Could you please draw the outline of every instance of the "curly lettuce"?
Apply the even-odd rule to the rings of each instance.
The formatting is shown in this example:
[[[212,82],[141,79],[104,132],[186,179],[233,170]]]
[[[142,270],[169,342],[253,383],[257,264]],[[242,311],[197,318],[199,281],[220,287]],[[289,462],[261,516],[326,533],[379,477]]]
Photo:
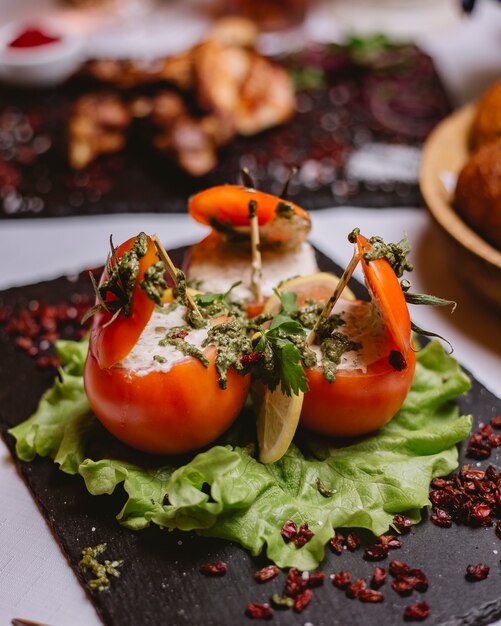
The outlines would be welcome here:
[[[64,472],[81,475],[89,492],[94,495],[110,494],[122,483],[128,498],[116,518],[127,528],[138,530],[154,524],[171,529],[194,530],[203,535],[228,539],[241,545],[255,555],[265,551],[269,558],[280,566],[294,566],[304,570],[314,569],[322,561],[326,545],[337,527],[361,527],[379,535],[389,529],[394,514],[404,512],[415,521],[419,521],[421,508],[429,505],[428,492],[431,478],[448,474],[458,466],[457,444],[470,433],[472,416],[461,416],[452,400],[469,389],[470,383],[454,359],[446,354],[438,342],[432,342],[419,352],[413,385],[402,408],[389,424],[373,435],[347,443],[334,442],[300,431],[284,457],[273,465],[260,464],[252,454],[252,442],[243,438],[235,444],[217,445],[197,455],[178,468],[154,459],[147,468],[129,461],[125,447],[115,459],[102,455],[90,459],[85,451],[94,448],[92,439],[99,436],[84,390],[82,373],[87,346],[83,343],[61,342],[58,347],[64,366],[53,386],[44,394],[34,415],[10,431],[16,439],[17,454],[23,461],[30,461],[37,455],[51,457]],[[281,538],[280,529],[289,518],[300,524],[307,522],[314,535],[312,540],[299,549]]]

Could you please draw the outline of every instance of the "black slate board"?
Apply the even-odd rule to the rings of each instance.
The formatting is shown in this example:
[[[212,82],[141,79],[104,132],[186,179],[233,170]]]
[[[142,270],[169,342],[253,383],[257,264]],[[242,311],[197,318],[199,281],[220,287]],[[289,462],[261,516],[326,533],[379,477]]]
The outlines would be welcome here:
[[[60,87],[48,90],[17,90],[5,88],[0,91],[0,219],[6,219],[145,212],[186,212],[186,198],[201,189],[226,182],[236,182],[241,167],[248,167],[263,190],[279,195],[290,165],[302,166],[302,171],[290,187],[290,198],[309,210],[342,205],[377,207],[402,206],[414,207],[423,205],[417,182],[349,180],[345,167],[348,156],[354,149],[371,142],[420,147],[429,132],[451,110],[450,103],[430,57],[413,45],[393,46],[369,61],[355,62],[344,45],[308,48],[283,62],[296,74],[304,69],[325,72],[325,85],[320,89],[304,89],[298,92],[296,112],[288,123],[252,137],[238,137],[220,151],[218,164],[214,171],[200,178],[191,177],[154,151],[148,141],[150,130],[141,123],[134,124],[128,135],[127,148],[119,155],[105,156],[78,175],[70,171],[67,164],[67,126],[72,101],[83,93],[110,89],[79,75]],[[140,94],[149,94],[167,86],[160,83],[120,93],[126,101]]]
[[[16,459],[17,466],[80,582],[85,588],[85,581],[77,566],[83,546],[108,542],[107,558],[125,558],[122,577],[113,583],[110,591],[88,594],[104,623],[110,626],[231,626],[247,622],[243,611],[248,601],[266,602],[271,594],[283,592],[284,575],[262,586],[254,582],[253,573],[267,562],[264,558],[252,558],[242,549],[228,542],[197,537],[194,533],[167,532],[154,528],[138,532],[129,531],[119,526],[114,517],[124,500],[120,490],[112,496],[91,497],[86,491],[80,478],[65,475],[49,460],[37,459],[31,463],[21,463]],[[415,594],[409,598],[400,598],[386,583],[384,604],[369,605],[348,599],[327,580],[324,586],[316,590],[314,600],[302,615],[277,611],[271,624],[303,626],[307,621],[317,626],[366,626],[370,624],[401,625],[404,607],[425,598],[433,610],[426,624],[445,626],[483,626],[501,617],[500,568],[499,557],[492,551],[501,549],[501,545],[492,528],[478,529],[456,527],[444,531],[431,523],[426,519],[403,538],[403,546],[392,557],[424,569],[431,581],[427,594]],[[6,433],[7,429],[27,418],[34,410],[42,393],[52,383],[53,371],[40,371],[29,357],[15,347],[14,342],[0,336],[0,429],[15,459],[13,438]],[[64,278],[0,292],[0,305],[24,303],[37,299],[55,303],[65,301],[74,291],[88,291],[88,282],[83,276],[75,283]],[[474,380],[472,390],[458,402],[463,413],[473,413],[477,424],[501,413],[501,401]],[[375,565],[362,560],[361,551],[337,556],[328,551],[323,567],[327,574],[344,568],[357,576],[369,576]],[[207,579],[197,571],[201,563],[224,559],[229,565],[229,573],[221,579]],[[464,578],[466,564],[487,563],[491,568],[490,576],[481,583],[467,583]],[[324,255],[318,254],[320,268],[339,273],[339,267]],[[492,463],[501,465],[499,448],[482,466]],[[185,249],[177,249],[172,256],[179,263]],[[353,284],[354,291],[361,293],[361,285]],[[468,462],[461,449],[461,463]]]

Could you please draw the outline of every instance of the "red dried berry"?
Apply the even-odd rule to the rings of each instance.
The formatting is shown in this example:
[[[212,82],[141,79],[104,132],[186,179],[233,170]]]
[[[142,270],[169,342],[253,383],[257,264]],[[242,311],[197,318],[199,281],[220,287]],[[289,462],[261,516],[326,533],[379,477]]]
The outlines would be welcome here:
[[[472,509],[472,521],[479,524],[483,526],[490,526],[493,522],[491,517],[492,509],[488,505],[484,504],[475,504]]]
[[[485,424],[487,425],[480,426],[478,430],[478,432],[482,437],[487,438],[492,434],[492,426],[489,424]]]
[[[335,537],[330,540],[329,544],[332,549],[337,555],[341,555],[344,550],[344,546],[346,545],[346,539],[341,533],[337,533]]]
[[[379,589],[385,583],[386,579],[386,573],[385,569],[380,567],[375,567],[371,579],[370,584],[373,589]]]
[[[401,548],[401,543],[400,539],[396,536],[392,535],[382,535],[378,537],[378,541],[383,545],[390,549],[396,549]]]
[[[379,603],[384,601],[384,596],[382,592],[371,589],[367,589],[362,591],[359,596],[359,600],[366,603]]]
[[[274,578],[279,574],[279,568],[275,565],[270,565],[258,570],[255,574],[255,579],[259,582],[265,582]]]
[[[471,458],[478,460],[483,460],[489,458],[491,454],[491,448],[488,444],[482,443],[477,444],[470,444],[467,449],[466,455]]]
[[[273,609],[266,603],[262,604],[249,602],[246,606],[245,612],[247,616],[253,619],[271,619],[273,616]]]
[[[346,587],[346,596],[352,599],[358,598],[363,591],[366,590],[367,586],[366,579],[360,578],[354,581]]]
[[[325,574],[323,571],[318,571],[316,572],[310,572],[308,577],[306,580],[307,587],[310,588],[318,587],[324,584]]]
[[[413,525],[410,519],[403,515],[398,514],[393,517],[393,524],[397,529],[400,533],[405,534],[409,533]]]
[[[291,520],[287,520],[284,524],[281,530],[281,535],[285,542],[287,543],[294,540],[298,532],[298,528],[296,523]]]
[[[398,561],[390,561],[388,568],[391,575],[395,577],[404,575],[408,573],[411,569],[409,565],[403,562]]]
[[[360,540],[357,534],[353,532],[351,532],[347,535],[346,539],[346,543],[347,547],[350,551],[354,551],[360,547]]]
[[[215,562],[211,563],[206,563],[200,566],[200,572],[205,575],[210,576],[224,576],[227,572],[227,564],[223,562]]]
[[[404,619],[408,621],[422,621],[426,619],[430,614],[431,608],[427,602],[424,601],[417,604],[411,605],[405,608],[404,615]]]
[[[446,480],[442,478],[434,478],[431,482],[431,487],[435,489],[441,489],[445,488],[448,484],[449,481]]]
[[[428,589],[429,583],[428,578],[422,570],[418,568],[413,568],[403,577],[408,580],[412,583],[414,589],[420,592],[424,592]]]
[[[438,508],[434,508],[431,515],[431,522],[438,526],[442,528],[448,528],[452,526],[452,518],[447,512],[442,509]]]
[[[501,446],[501,434],[491,434],[488,438],[487,443],[492,447],[497,447]]]
[[[256,351],[249,354],[243,354],[241,358],[241,364],[244,365],[251,364],[260,361],[264,355],[264,352],[260,351]]]
[[[309,528],[307,523],[303,523],[299,528],[296,535],[292,540],[298,549],[303,546],[311,540],[314,534]]]
[[[391,586],[399,595],[403,596],[407,596],[411,594],[414,589],[413,581],[404,576],[399,577],[392,581]]]
[[[364,559],[372,561],[377,561],[385,559],[388,555],[389,549],[386,545],[376,544],[372,546],[365,549],[364,554]]]
[[[331,575],[331,580],[333,585],[340,589],[346,589],[352,582],[352,576],[349,572],[345,571],[341,571]]]
[[[305,578],[303,578],[301,572],[295,568],[290,568],[287,575],[286,586],[286,594],[291,597],[294,597],[303,591],[307,587],[307,582]]]
[[[306,589],[295,597],[294,601],[293,610],[298,613],[301,613],[308,605],[311,601],[313,597],[313,593],[310,589]]]
[[[179,331],[173,334],[172,337],[174,339],[184,339],[189,333],[189,331],[185,330],[179,330]]]
[[[465,577],[468,581],[473,582],[481,581],[487,578],[490,570],[490,567],[484,564],[479,564],[475,565],[468,565],[466,569],[466,573]]]
[[[500,416],[496,416],[491,419],[490,421],[490,425],[495,429],[501,429],[501,414]]]

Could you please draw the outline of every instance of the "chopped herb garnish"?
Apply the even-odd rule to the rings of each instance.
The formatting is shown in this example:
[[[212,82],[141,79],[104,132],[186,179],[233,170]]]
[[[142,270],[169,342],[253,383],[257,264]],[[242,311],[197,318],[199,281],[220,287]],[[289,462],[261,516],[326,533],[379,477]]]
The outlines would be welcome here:
[[[224,293],[212,293],[196,294],[194,297],[195,302],[203,311],[203,316],[212,318],[231,313],[236,316],[240,317],[242,314],[242,309],[232,303],[230,303],[228,299],[233,289],[240,285],[242,281],[237,281],[231,285],[229,289]]]
[[[164,357],[160,355],[154,355],[153,358],[153,360],[161,364],[163,364],[167,362],[167,359]]]
[[[163,294],[167,288],[167,284],[164,275],[165,271],[165,267],[162,261],[159,261],[152,265],[145,271],[143,279],[139,282],[139,288],[145,291],[150,300],[154,301],[158,305],[162,305],[162,298]]]
[[[351,341],[347,336],[335,331],[329,336],[322,339],[320,345],[322,357],[322,366],[325,379],[330,383],[335,382],[335,372],[341,360],[342,355],[346,352],[353,350],[358,350],[362,347],[360,343]]]
[[[318,478],[316,482],[316,485],[319,492],[325,498],[334,496],[337,492],[337,490],[335,489],[330,489],[322,482],[320,478]]]
[[[189,327],[174,327],[167,333],[164,339],[160,340],[159,345],[163,347],[169,345],[173,346],[185,356],[191,356],[196,358],[206,367],[208,367],[209,362],[203,351],[198,348],[194,345],[186,341],[184,337],[189,333]]]
[[[217,345],[217,352],[215,365],[219,376],[218,381],[220,388],[225,389],[227,385],[227,372],[232,367],[240,374],[246,373],[245,359],[243,360],[243,355],[247,355],[253,352],[252,343],[247,333],[247,327],[241,319],[233,318],[225,322],[212,326],[209,330],[208,335],[203,344],[205,346],[212,344]]]
[[[397,243],[385,243],[383,239],[377,235],[368,239],[368,242],[372,245],[373,249],[364,253],[363,258],[368,263],[371,261],[384,258],[388,261],[398,278],[402,276],[404,271],[413,271],[413,265],[408,261],[407,256],[410,251],[410,246],[407,236]]]
[[[130,316],[132,310],[134,287],[139,271],[139,260],[146,254],[148,245],[146,233],[141,232],[136,238],[133,245],[129,251],[124,251],[119,260],[111,236],[110,241],[111,252],[106,263],[106,270],[107,278],[98,286],[91,272],[90,276],[98,303],[85,314],[82,323],[96,313],[103,310],[113,315],[110,324],[121,313],[126,317]]]
[[[116,560],[112,561],[106,560],[102,563],[98,561],[98,556],[107,550],[107,544],[103,543],[93,547],[87,547],[82,550],[82,557],[79,563],[81,570],[85,572],[90,571],[95,577],[87,581],[87,585],[90,589],[100,591],[108,589],[110,585],[110,575],[117,578],[121,576],[119,569],[123,564],[124,560]]]

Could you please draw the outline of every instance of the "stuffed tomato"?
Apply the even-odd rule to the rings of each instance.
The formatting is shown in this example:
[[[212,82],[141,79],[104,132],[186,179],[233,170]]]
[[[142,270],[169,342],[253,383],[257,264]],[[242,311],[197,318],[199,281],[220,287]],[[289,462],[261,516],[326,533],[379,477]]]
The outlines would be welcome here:
[[[374,431],[388,422],[402,406],[412,383],[415,367],[415,354],[411,345],[411,326],[406,301],[395,272],[384,257],[366,262],[362,256],[372,248],[365,238],[359,235],[356,240],[360,260],[372,302],[358,301],[345,289],[309,347],[315,355],[307,365],[303,360],[308,391],[304,395],[299,423],[304,427],[325,435],[341,437],[359,436]],[[300,319],[307,319],[306,311],[317,309],[312,319],[317,320],[324,303],[331,295],[337,279],[328,280],[321,274],[290,281],[281,286],[281,292],[293,291],[296,295],[297,305],[303,307]],[[314,325],[309,325],[310,332]]]
[[[200,448],[220,436],[231,424],[242,408],[249,390],[249,377],[241,376],[232,368],[225,373],[224,386],[216,366],[218,348],[210,342],[210,328],[222,322],[224,318],[205,320],[195,326],[191,323],[189,307],[178,301],[165,302],[163,268],[157,257],[155,246],[150,238],[141,235],[126,242],[114,252],[100,281],[96,309],[84,375],[85,387],[91,407],[102,424],[121,441],[143,451],[162,454],[177,454]],[[143,242],[138,246],[139,236]]]

